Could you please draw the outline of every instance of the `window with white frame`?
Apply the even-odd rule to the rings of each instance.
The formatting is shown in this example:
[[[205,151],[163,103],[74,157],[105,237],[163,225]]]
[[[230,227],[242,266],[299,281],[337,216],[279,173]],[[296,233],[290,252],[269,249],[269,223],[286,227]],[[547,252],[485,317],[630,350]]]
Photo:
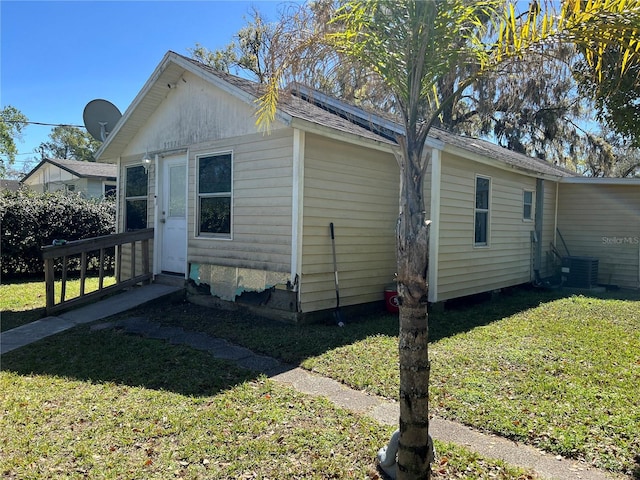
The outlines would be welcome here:
[[[147,212],[148,190],[148,177],[142,164],[135,166],[130,166],[126,168],[125,190],[125,223],[124,227],[126,232],[147,228]]]
[[[475,223],[474,234],[474,245],[479,246],[484,246],[488,245],[489,231],[489,219],[490,197],[490,178],[481,176],[476,176],[475,195],[475,212],[474,219]]]
[[[197,235],[202,236],[230,238],[232,217],[231,209],[232,189],[232,154],[228,152],[220,154],[202,156],[198,158],[197,172],[198,176],[197,201]]]
[[[533,220],[533,191],[525,190],[523,192],[523,220]]]

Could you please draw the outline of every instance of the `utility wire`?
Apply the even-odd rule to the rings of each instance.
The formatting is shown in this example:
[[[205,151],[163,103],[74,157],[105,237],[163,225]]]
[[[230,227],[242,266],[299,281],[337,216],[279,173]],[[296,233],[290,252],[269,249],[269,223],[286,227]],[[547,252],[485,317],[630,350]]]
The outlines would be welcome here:
[[[6,120],[5,123],[19,123],[33,125],[49,126],[60,127],[68,127],[85,128],[85,126],[84,125],[62,124],[50,123],[38,122],[28,121],[10,120]]]

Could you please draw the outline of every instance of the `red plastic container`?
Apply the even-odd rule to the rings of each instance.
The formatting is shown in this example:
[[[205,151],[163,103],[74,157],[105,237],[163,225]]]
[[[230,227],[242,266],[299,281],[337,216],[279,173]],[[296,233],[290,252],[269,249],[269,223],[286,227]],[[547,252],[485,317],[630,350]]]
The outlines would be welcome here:
[[[396,289],[392,287],[387,287],[389,288],[385,288],[384,294],[386,310],[390,313],[398,313],[399,311],[398,297],[398,293]]]

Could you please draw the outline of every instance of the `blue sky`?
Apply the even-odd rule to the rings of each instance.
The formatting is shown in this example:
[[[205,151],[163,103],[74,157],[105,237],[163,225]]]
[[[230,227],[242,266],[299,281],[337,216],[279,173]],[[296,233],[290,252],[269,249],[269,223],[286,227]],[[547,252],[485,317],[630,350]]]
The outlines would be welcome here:
[[[0,109],[10,104],[26,115],[31,122],[81,125],[84,106],[93,99],[102,98],[110,101],[124,112],[167,51],[172,50],[185,55],[197,42],[211,50],[224,47],[250,16],[252,6],[256,7],[267,20],[276,20],[278,11],[286,5],[281,0],[227,1],[205,0],[197,1],[50,1],[0,0]],[[33,150],[48,139],[52,126],[29,125],[17,145],[20,153],[16,160],[15,168],[21,168],[24,162],[35,157]]]

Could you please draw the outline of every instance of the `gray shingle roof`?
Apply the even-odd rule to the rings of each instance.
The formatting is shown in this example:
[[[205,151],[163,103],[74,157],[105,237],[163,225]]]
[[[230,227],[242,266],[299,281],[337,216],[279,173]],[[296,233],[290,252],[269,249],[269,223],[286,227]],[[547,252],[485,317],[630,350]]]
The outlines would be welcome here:
[[[25,176],[22,180],[23,182],[40,168],[44,163],[49,163],[65,170],[81,178],[103,178],[115,180],[117,176],[117,165],[105,163],[95,162],[81,161],[66,159],[44,159]]]
[[[48,162],[68,170],[80,177],[109,177],[114,179],[117,175],[117,165],[113,164],[94,162],[80,161],[65,159],[48,159]]]
[[[473,153],[490,157],[518,169],[549,175],[563,177],[572,177],[578,175],[575,173],[537,158],[518,153],[484,140],[458,135],[435,128],[430,131],[430,137],[437,139],[445,143]]]

